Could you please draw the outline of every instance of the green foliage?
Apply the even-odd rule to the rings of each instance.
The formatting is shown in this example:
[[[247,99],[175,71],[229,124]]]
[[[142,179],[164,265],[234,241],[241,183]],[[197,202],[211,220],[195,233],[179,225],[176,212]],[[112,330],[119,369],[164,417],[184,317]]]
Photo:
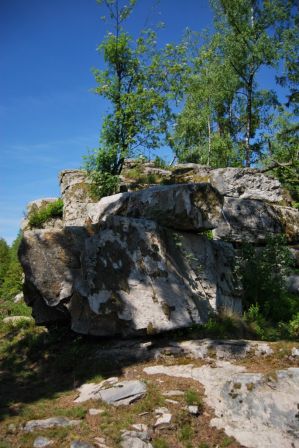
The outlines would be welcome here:
[[[156,156],[154,160],[154,166],[158,168],[165,169],[167,168],[167,164],[166,161],[162,158],[158,156]]]
[[[1,288],[5,278],[6,273],[8,269],[10,260],[9,251],[9,247],[5,240],[2,238],[0,238],[0,290]]]
[[[22,290],[22,276],[23,272],[21,266],[19,262],[17,253],[20,243],[22,237],[20,233],[19,235],[13,243],[9,251],[9,263],[6,269],[4,278],[2,283],[0,287],[0,298],[5,299],[10,299],[14,297],[18,293]]]
[[[251,305],[258,305],[261,313],[265,318],[274,322],[283,321],[290,319],[295,310],[296,305],[294,299],[287,293],[286,284],[286,278],[290,273],[293,260],[286,243],[285,237],[281,235],[268,237],[265,248],[260,249],[256,249],[251,245],[244,245],[242,251],[241,274],[244,291],[244,309],[248,310]]]
[[[190,441],[193,437],[194,433],[194,431],[191,425],[189,424],[184,424],[180,429],[179,436],[179,440],[186,442]]]
[[[298,337],[298,323],[299,303],[296,297],[287,291],[286,282],[286,278],[290,274],[293,260],[284,237],[278,236],[268,238],[266,247],[258,249],[246,244],[242,250],[241,262],[238,268],[244,288],[244,318],[251,329],[260,339],[269,340],[274,340],[282,338],[294,338]]]
[[[218,339],[224,339],[248,337],[252,336],[250,330],[240,316],[230,313],[222,312],[217,315],[214,315],[209,318],[206,324],[200,325],[194,325],[191,330],[191,334],[195,337]]]
[[[119,177],[108,172],[100,172],[94,171],[89,174],[89,178],[91,182],[90,189],[90,193],[91,197],[95,200],[99,200],[103,197],[113,195],[119,191]]]
[[[184,45],[173,46],[169,44],[163,49],[158,49],[156,33],[150,29],[143,30],[138,38],[134,39],[124,30],[124,23],[131,14],[134,7],[135,1],[126,2],[122,0],[107,0],[102,2],[108,10],[112,28],[97,49],[105,62],[104,70],[93,69],[97,85],[94,92],[110,102],[110,109],[104,120],[101,132],[100,147],[86,162],[93,164],[98,157],[103,158],[103,152],[108,154],[109,164],[97,164],[96,170],[113,175],[120,175],[124,160],[146,150],[150,151],[161,146],[163,142],[168,141],[170,137],[169,127],[173,120],[174,115],[169,104],[181,94],[179,86],[185,72],[184,59]]]
[[[199,411],[202,411],[203,407],[203,403],[201,398],[199,394],[196,390],[192,389],[188,389],[185,393],[185,400],[188,406],[189,405],[195,405],[199,407]]]
[[[63,202],[60,198],[55,201],[42,206],[39,208],[33,209],[28,216],[28,220],[30,228],[39,228],[51,218],[57,218],[62,217],[63,211]]]
[[[186,97],[183,110],[179,113],[173,138],[173,146],[179,161],[204,164],[212,167],[241,166],[259,162],[287,160],[292,161],[298,160],[298,150],[296,146],[290,147],[290,139],[285,136],[273,133],[273,122],[283,114],[275,91],[260,88],[258,84],[258,73],[267,66],[278,72],[284,65],[284,75],[276,78],[280,84],[291,89],[287,106],[298,115],[298,54],[299,40],[297,28],[298,22],[298,6],[295,2],[280,0],[267,1],[235,0],[210,0],[214,11],[214,35],[208,36],[206,32],[200,35],[204,43],[198,50],[198,40],[190,38],[191,52],[189,71],[187,71],[188,82],[183,85]],[[293,117],[288,128],[296,127],[297,120]],[[277,148],[283,148],[282,155],[277,158],[281,149]]]
[[[153,447],[156,448],[169,448],[169,445],[166,440],[161,438],[158,438],[152,441],[152,443]]]

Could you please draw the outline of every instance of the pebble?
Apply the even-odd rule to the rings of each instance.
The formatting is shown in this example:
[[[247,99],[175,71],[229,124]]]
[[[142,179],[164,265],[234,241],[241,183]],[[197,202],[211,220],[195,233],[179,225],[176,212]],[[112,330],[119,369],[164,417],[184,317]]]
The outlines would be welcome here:
[[[88,411],[88,412],[90,416],[94,416],[105,413],[105,410],[103,409],[90,408]]]
[[[45,437],[39,436],[34,440],[33,447],[36,448],[45,448],[51,446],[55,442]]]
[[[195,416],[199,415],[199,407],[196,405],[189,405],[187,408],[188,412],[192,415],[196,415]]]

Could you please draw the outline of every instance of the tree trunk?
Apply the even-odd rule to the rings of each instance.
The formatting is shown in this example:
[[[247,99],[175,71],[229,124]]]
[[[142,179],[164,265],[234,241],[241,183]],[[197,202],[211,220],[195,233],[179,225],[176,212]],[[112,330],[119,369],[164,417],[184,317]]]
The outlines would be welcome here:
[[[253,87],[253,83],[254,75],[250,73],[249,79],[247,85],[247,97],[246,118],[246,124],[245,145],[245,165],[246,167],[250,167],[251,150],[251,146],[250,141],[252,133],[252,103]]]

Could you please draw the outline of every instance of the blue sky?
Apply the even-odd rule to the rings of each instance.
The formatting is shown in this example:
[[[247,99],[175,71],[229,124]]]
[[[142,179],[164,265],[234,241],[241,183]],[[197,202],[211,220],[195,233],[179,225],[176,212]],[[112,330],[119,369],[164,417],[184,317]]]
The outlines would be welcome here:
[[[90,91],[95,85],[91,67],[101,68],[102,62],[96,50],[104,35],[107,28],[100,18],[106,12],[93,0],[0,0],[0,146],[1,150],[0,167],[0,237],[4,237],[10,244],[16,236],[28,201],[43,197],[59,196],[58,174],[62,169],[81,168],[83,156],[91,149],[97,147],[102,117],[108,108],[106,103]],[[160,44],[179,41],[186,27],[197,30],[211,26],[212,16],[208,0],[139,0],[126,29],[135,36],[144,26],[153,26],[163,20],[167,25],[159,34]]]

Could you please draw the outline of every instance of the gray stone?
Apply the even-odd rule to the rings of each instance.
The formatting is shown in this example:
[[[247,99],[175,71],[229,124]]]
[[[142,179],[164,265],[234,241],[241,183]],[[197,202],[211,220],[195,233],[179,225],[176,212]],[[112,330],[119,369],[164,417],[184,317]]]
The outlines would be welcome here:
[[[268,375],[264,376],[260,373],[250,373],[245,371],[245,367],[231,364],[226,361],[217,361],[213,368],[207,365],[197,368],[192,365],[168,366],[153,366],[143,369],[148,374],[161,374],[192,379],[204,384],[207,404],[214,409],[215,417],[211,421],[211,425],[225,430],[226,434],[235,437],[240,444],[252,448],[295,448],[298,444],[299,427],[298,414],[299,376],[299,368],[290,368],[276,372],[277,379],[269,380]]]
[[[74,400],[74,402],[79,403],[84,402],[90,400],[102,400],[109,404],[116,406],[127,405],[143,397],[146,392],[146,386],[143,382],[136,380],[129,381],[120,382],[116,384],[112,387],[105,389],[100,384],[88,383],[83,385],[78,389],[79,393],[79,397]]]
[[[105,438],[101,437],[95,437],[94,439],[95,443],[98,448],[109,448],[106,444]]]
[[[210,312],[222,308],[228,308],[237,312],[241,311],[240,293],[235,283],[232,269],[234,257],[234,248],[228,243],[208,240],[205,236],[188,233],[179,233],[160,227],[152,221],[114,216],[108,219],[99,232],[91,235],[83,228],[66,227],[63,231],[49,230],[26,231],[20,248],[21,260],[26,276],[24,291],[25,300],[33,309],[33,316],[38,324],[70,318],[72,329],[79,333],[103,336],[121,334],[127,336],[131,334],[160,332],[185,327],[206,321]]]
[[[159,416],[154,425],[154,426],[157,430],[158,428],[161,429],[168,427],[171,423],[172,418],[172,414],[168,412],[169,413],[163,413],[163,414]]]
[[[128,193],[122,193],[102,199],[97,203],[89,206],[88,213],[92,223],[96,223],[106,219],[110,215],[116,215],[137,218],[144,218],[153,220],[161,225],[179,230],[199,230],[212,229],[217,226],[220,217],[222,204],[222,197],[209,183],[200,184],[157,186],[136,192]]]
[[[134,429],[133,430],[137,431],[146,432],[148,431],[148,426],[146,424],[142,424],[142,423],[140,424],[133,424],[130,426]]]
[[[224,201],[222,217],[213,233],[214,237],[228,241],[241,243],[246,242],[257,243],[265,241],[268,235],[280,234],[284,233],[290,243],[295,242],[299,240],[299,210],[292,208],[279,206],[256,200],[225,197]]]
[[[33,447],[36,448],[45,448],[54,444],[54,441],[49,439],[49,438],[44,437],[40,436],[34,440]]]
[[[276,179],[270,176],[260,172],[256,169],[246,168],[223,168],[213,169],[208,167],[195,164],[185,164],[183,165],[178,165],[173,168],[171,178],[173,182],[210,182],[223,196],[245,199],[251,199],[275,203],[281,203],[284,199],[284,194],[280,182]]]
[[[299,275],[292,275],[287,278],[287,287],[289,292],[293,294],[299,294]]]
[[[169,390],[171,391],[167,391],[162,394],[164,396],[169,397],[184,396],[184,392],[179,390]]]
[[[18,293],[14,298],[13,301],[15,303],[19,303],[23,301],[24,299],[24,297],[23,292]]]
[[[71,448],[95,448],[94,445],[84,441],[82,441],[79,440],[71,442],[70,447]]]
[[[102,409],[90,408],[88,411],[89,415],[94,416],[103,414],[106,411]]]
[[[191,180],[193,184],[161,185],[145,190],[114,195],[95,203],[90,199],[86,172],[81,170],[66,170],[61,173],[61,192],[64,203],[63,229],[47,223],[45,228],[25,232],[20,249],[20,260],[25,273],[24,294],[25,302],[32,307],[32,314],[37,324],[47,324],[61,320],[69,322],[73,331],[97,336],[132,335],[151,334],[183,328],[206,322],[210,314],[225,309],[238,314],[242,312],[241,296],[242,292],[234,274],[235,252],[233,245],[218,239],[227,240],[234,244],[243,242],[264,243],[267,234],[284,233],[291,244],[299,240],[299,210],[279,205],[283,196],[279,182],[255,170],[234,168],[214,170],[194,164],[174,168],[172,177],[181,183]],[[140,347],[134,357],[148,359],[153,352],[145,347]],[[227,359],[229,349],[223,344],[217,348],[219,358]],[[213,228],[214,241],[209,240],[203,232]],[[205,357],[207,347],[202,346],[197,352],[198,357]],[[175,357],[182,348],[173,346],[170,350]],[[168,354],[157,351],[157,358]],[[125,347],[122,357],[126,357],[129,351]],[[146,169],[156,169],[151,164]]]
[[[290,250],[294,263],[294,267],[296,268],[299,268],[299,247],[298,245],[296,246],[297,245],[289,247],[289,251]]]
[[[101,399],[109,404],[116,406],[127,405],[141,398],[145,395],[147,389],[145,383],[137,380],[132,380],[130,381],[125,381],[117,384],[111,388],[106,389],[101,391]]]
[[[291,353],[293,357],[299,357],[299,348],[294,347],[293,346],[292,351]]]
[[[26,423],[23,429],[26,432],[30,432],[41,429],[46,429],[56,427],[61,427],[76,426],[80,424],[82,422],[79,420],[72,420],[66,417],[50,417],[52,418],[42,419],[33,420],[26,422]]]
[[[190,414],[195,416],[199,415],[199,407],[196,405],[191,405],[187,406],[187,409]]]
[[[130,431],[124,430],[126,431],[122,431],[121,439],[121,445],[120,443],[121,448],[153,448],[151,443],[149,442],[150,438],[148,431]]]
[[[9,424],[7,430],[8,433],[12,434],[16,434],[17,432],[17,428],[15,424]]]
[[[65,170],[60,173],[60,183],[61,195],[64,203],[63,212],[64,226],[84,226],[88,220],[87,219],[87,208],[88,204],[93,202],[89,193],[89,182],[86,175],[86,171],[82,170]]]

